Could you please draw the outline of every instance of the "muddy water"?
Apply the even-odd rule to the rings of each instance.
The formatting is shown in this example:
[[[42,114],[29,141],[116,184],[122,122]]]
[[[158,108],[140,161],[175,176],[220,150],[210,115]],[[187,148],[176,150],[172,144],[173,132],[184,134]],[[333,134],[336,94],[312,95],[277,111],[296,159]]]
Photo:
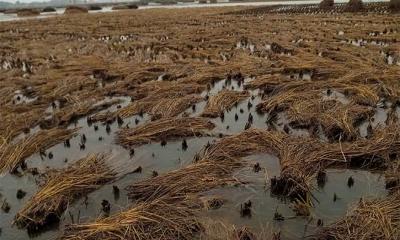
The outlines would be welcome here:
[[[331,169],[327,171],[327,176],[328,180],[323,188],[314,189],[313,194],[316,200],[313,200],[314,208],[311,209],[311,213],[309,217],[296,216],[289,203],[271,195],[268,186],[268,179],[274,176],[278,176],[280,171],[279,159],[272,155],[265,154],[249,156],[246,160],[251,163],[258,163],[266,170],[255,173],[251,167],[242,170],[236,173],[236,177],[249,182],[248,184],[238,187],[230,187],[215,189],[204,194],[204,196],[221,198],[225,200],[224,204],[220,209],[214,210],[208,210],[204,215],[204,217],[240,226],[250,226],[255,232],[264,230],[272,227],[276,231],[281,231],[281,235],[282,239],[299,239],[312,234],[317,230],[317,219],[322,219],[324,224],[331,223],[344,215],[351,205],[357,202],[361,197],[366,198],[382,197],[386,195],[384,179],[381,175],[365,171],[349,170],[337,170]],[[241,217],[240,210],[240,205],[250,200],[252,203],[252,212],[251,217]],[[279,212],[285,219],[284,221],[278,221],[274,220],[274,216],[275,212]],[[347,185],[347,181],[350,176],[355,180],[355,183],[350,189]],[[332,200],[335,193],[338,198],[337,202]]]
[[[126,186],[141,179],[150,178],[154,170],[160,174],[183,167],[191,162],[195,154],[206,144],[213,141],[213,137],[193,138],[186,139],[188,146],[187,151],[182,150],[182,140],[168,142],[166,146],[162,146],[158,143],[144,145],[135,148],[135,152],[132,156],[129,151],[116,144],[114,140],[116,131],[127,124],[131,127],[142,124],[150,120],[150,116],[144,115],[143,117],[133,116],[124,120],[124,124],[119,127],[117,122],[110,124],[110,131],[106,131],[106,125],[99,123],[88,124],[86,118],[82,118],[67,128],[80,128],[76,136],[70,139],[70,147],[66,147],[61,143],[46,150],[47,157],[36,154],[26,159],[28,168],[36,168],[41,172],[51,169],[65,168],[70,164],[90,153],[109,153],[111,157],[108,162],[109,166],[118,172],[118,178],[115,182],[108,184],[88,195],[88,199],[81,199],[68,207],[59,226],[54,226],[50,230],[35,236],[29,236],[27,232],[11,225],[14,217],[18,211],[38,189],[33,176],[28,173],[20,177],[8,174],[0,176],[0,186],[1,202],[5,199],[12,206],[9,213],[0,212],[0,226],[2,230],[1,239],[28,239],[29,237],[37,239],[52,239],[58,236],[60,230],[66,223],[89,221],[101,216],[101,201],[106,198],[111,204],[111,213],[125,209],[130,203],[124,190]],[[28,193],[21,201],[16,198],[16,193],[19,188]],[[120,191],[119,196],[114,196],[112,190],[114,185],[119,187]],[[81,149],[80,145],[83,134],[86,136],[85,149]],[[130,173],[140,165],[143,169],[142,173]],[[113,106],[104,111],[115,111],[117,106]],[[53,157],[49,159],[49,153],[52,153]],[[126,101],[119,105],[126,106]],[[41,130],[36,128],[31,132]],[[139,123],[134,123],[137,118]],[[94,130],[96,125],[98,129]]]
[[[123,124],[119,126],[117,122],[110,124],[110,130],[106,131],[106,125],[99,123],[88,124],[86,116],[67,128],[79,128],[77,135],[70,140],[70,147],[66,147],[61,143],[46,150],[47,157],[35,154],[26,160],[28,168],[36,168],[41,172],[51,169],[62,169],[90,153],[107,153],[111,155],[108,165],[118,173],[118,179],[89,194],[87,198],[80,199],[68,207],[61,220],[60,224],[38,235],[29,236],[27,232],[11,225],[13,218],[18,211],[38,189],[33,176],[28,174],[19,177],[8,174],[0,176],[0,186],[1,202],[5,199],[12,206],[9,213],[0,212],[0,227],[2,231],[1,239],[53,239],[57,237],[65,224],[90,221],[103,215],[100,202],[104,199],[111,203],[111,214],[127,208],[131,205],[124,188],[134,182],[151,177],[153,171],[163,173],[189,165],[195,154],[209,142],[215,141],[216,137],[186,138],[189,147],[186,151],[182,151],[182,140],[170,141],[164,147],[157,143],[148,144],[136,147],[133,155],[128,151],[115,143],[115,135],[118,129],[128,126],[133,127],[150,121],[150,116],[146,115],[140,116],[136,115],[125,119]],[[283,239],[297,239],[302,236],[312,234],[316,227],[315,219],[322,219],[327,224],[342,216],[351,204],[355,202],[361,197],[385,196],[384,180],[379,174],[367,172],[350,170],[328,170],[328,181],[323,189],[314,189],[313,193],[316,199],[311,214],[314,220],[310,222],[308,218],[296,217],[289,204],[271,195],[268,189],[268,181],[271,177],[279,175],[280,171],[279,160],[274,156],[267,154],[260,154],[243,159],[253,163],[258,162],[265,170],[255,174],[251,167],[235,172],[235,176],[250,183],[243,186],[219,188],[203,194],[206,195],[217,195],[227,200],[224,206],[217,210],[211,210],[204,213],[207,217],[226,221],[239,225],[247,225],[257,230],[269,225],[282,231]],[[251,113],[253,118],[252,127],[264,129],[271,127],[284,132],[283,126],[288,123],[285,113],[278,114],[277,121],[270,127],[266,123],[268,116],[264,114],[256,114],[255,107],[261,100],[258,90],[249,92],[250,96],[225,112],[224,119],[219,118],[211,119],[217,126],[212,132],[214,136],[236,134],[243,131]],[[224,89],[243,91],[243,85],[234,80],[230,81],[224,80],[215,83],[209,91],[203,91],[202,96],[212,96]],[[250,199],[253,205],[251,218],[240,218],[240,204]],[[195,110],[189,108],[184,112],[193,116],[199,116],[203,111],[207,101],[203,101],[196,104]],[[101,112],[118,110],[117,106],[124,107],[129,103],[130,99],[125,97],[119,97],[120,102]],[[307,136],[308,132],[304,130],[297,130],[289,128],[289,134],[300,136]],[[285,217],[285,221],[279,222],[274,221],[273,217],[276,210]],[[21,201],[16,198],[17,189],[23,189],[27,194]],[[377,110],[375,121],[379,122],[386,121],[381,110]],[[355,180],[355,185],[351,188],[346,187],[347,180],[351,175]],[[343,96],[338,93],[334,92],[332,98],[346,100]],[[113,194],[113,186],[118,186],[121,193],[117,196]],[[130,173],[140,165],[144,170],[140,173]],[[85,149],[81,149],[82,135],[86,136]],[[333,202],[334,192],[340,200]],[[115,100],[115,98],[108,98],[100,102]],[[246,78],[244,83],[251,82],[252,78]],[[41,130],[37,127],[30,132],[36,132]],[[53,113],[49,105],[48,114]],[[234,114],[238,115],[237,121]],[[19,138],[26,136],[22,134]],[[53,157],[49,158],[51,152]],[[135,120],[139,120],[137,125]]]

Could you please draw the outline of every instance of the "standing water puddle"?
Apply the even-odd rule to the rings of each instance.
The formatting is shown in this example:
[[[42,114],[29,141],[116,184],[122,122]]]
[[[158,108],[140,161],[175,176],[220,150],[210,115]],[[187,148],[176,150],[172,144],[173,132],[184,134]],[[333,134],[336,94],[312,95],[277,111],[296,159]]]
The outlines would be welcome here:
[[[68,207],[61,219],[60,225],[35,236],[29,236],[26,230],[12,226],[14,216],[38,190],[35,177],[28,173],[19,176],[8,174],[0,176],[0,202],[5,200],[11,205],[11,210],[7,213],[2,212],[0,220],[1,235],[2,239],[26,239],[30,237],[37,239],[55,239],[59,234],[58,227],[62,227],[67,223],[93,220],[102,215],[101,203],[104,198],[111,203],[111,214],[125,208],[130,205],[124,188],[130,184],[139,180],[152,177],[153,170],[159,174],[178,169],[191,163],[195,154],[206,144],[213,141],[213,137],[190,138],[186,139],[188,147],[186,151],[182,149],[182,140],[170,141],[164,146],[157,142],[136,147],[133,154],[128,150],[115,143],[116,132],[127,125],[131,127],[148,122],[150,118],[146,113],[143,117],[137,115],[124,119],[124,123],[120,127],[116,121],[108,125],[100,123],[88,123],[86,117],[79,119],[75,124],[71,124],[68,128],[79,128],[76,135],[69,140],[69,148],[62,143],[45,150],[46,156],[36,153],[25,160],[29,169],[36,169],[41,173],[47,170],[64,168],[90,153],[109,153],[111,158],[107,162],[120,176],[116,181],[105,185],[99,189],[89,194],[87,198],[81,198]],[[19,188],[28,193],[22,200],[17,199],[16,193]],[[119,196],[113,195],[113,186],[117,186],[120,190]],[[139,165],[142,169],[141,173],[132,173]],[[102,111],[116,111],[116,105]],[[83,135],[85,136],[84,149],[81,148]],[[135,119],[139,120],[137,125]]]
[[[71,204],[64,213],[58,226],[34,237],[38,239],[54,239],[59,235],[59,231],[65,224],[91,221],[102,216],[101,203],[104,198],[111,203],[111,214],[123,210],[130,206],[125,187],[137,181],[152,177],[154,171],[159,174],[181,168],[191,163],[195,154],[201,150],[207,143],[214,141],[216,137],[186,138],[189,147],[185,152],[182,148],[182,140],[170,141],[164,146],[157,142],[135,147],[134,153],[116,144],[115,138],[117,130],[128,125],[132,128],[150,121],[150,117],[146,113],[142,116],[137,115],[124,119],[123,125],[117,121],[108,124],[88,122],[86,117],[79,119],[75,124],[71,124],[68,128],[79,128],[77,135],[70,139],[69,147],[61,143],[46,150],[45,155],[37,153],[26,159],[27,167],[42,172],[47,170],[64,168],[90,153],[110,153],[110,159],[107,163],[118,172],[119,178]],[[207,211],[204,215],[216,220],[223,220],[239,226],[251,226],[254,231],[261,231],[265,226],[269,225],[282,232],[283,239],[297,239],[315,232],[317,218],[322,220],[326,225],[344,215],[348,208],[360,198],[382,196],[386,194],[384,179],[378,174],[364,171],[346,170],[327,170],[328,181],[324,187],[313,191],[315,197],[314,206],[311,210],[311,217],[297,217],[291,208],[291,204],[271,195],[268,189],[269,179],[280,174],[279,158],[268,154],[252,155],[244,159],[251,163],[258,162],[265,171],[255,173],[250,166],[235,173],[235,177],[249,183],[238,187],[227,187],[214,189],[204,194],[221,197],[226,202],[220,209]],[[258,114],[254,107],[261,102],[259,90],[249,91],[249,97],[224,112],[224,118],[214,118],[210,120],[216,124],[213,134],[233,135],[244,131],[251,114],[252,122],[251,127],[263,129],[273,127],[280,131],[288,131],[290,135],[301,136],[308,135],[307,131],[287,127],[288,121],[284,113],[278,114],[276,122],[269,126],[267,122],[268,114]],[[26,231],[10,224],[18,211],[38,190],[34,176],[27,173],[20,176],[6,174],[0,177],[0,201],[6,200],[12,206],[9,213],[1,213],[0,224],[3,239],[26,239],[30,237]],[[203,97],[216,95],[222,90],[244,91],[243,85],[253,79],[247,78],[243,82],[223,80],[215,82],[209,90],[202,93]],[[184,111],[191,116],[200,116],[206,105],[205,100]],[[240,205],[249,200],[253,203],[251,217],[240,217]],[[113,112],[129,103],[129,98],[121,97],[119,102],[99,113]],[[377,122],[385,121],[384,113],[378,109],[375,118]],[[19,188],[28,194],[21,200],[17,200],[16,193]],[[284,217],[285,221],[274,221],[274,215],[277,210]],[[347,185],[347,180],[351,176],[356,182],[350,189]],[[334,92],[330,97],[339,99],[343,98],[342,94]],[[120,190],[119,194],[113,194],[113,186],[117,186]],[[141,173],[132,173],[138,167],[142,168]],[[45,112],[52,115],[51,105]],[[101,102],[116,100],[111,97]],[[334,193],[338,198],[337,202],[333,201]],[[36,126],[31,132],[40,131]],[[81,147],[84,139],[84,148]]]
[[[253,232],[259,232],[265,230],[266,227],[273,227],[273,231],[281,231],[281,235],[282,239],[299,239],[312,234],[317,230],[317,220],[321,219],[325,225],[329,224],[343,216],[350,207],[358,202],[360,198],[368,198],[381,197],[386,195],[384,178],[379,174],[357,170],[343,170],[331,169],[327,170],[327,181],[324,187],[313,190],[312,193],[316,200],[313,200],[314,207],[310,209],[310,217],[296,216],[295,212],[290,208],[291,203],[271,195],[269,188],[269,179],[280,174],[279,158],[269,154],[258,154],[243,159],[251,163],[259,163],[264,170],[255,173],[251,167],[241,170],[236,173],[236,178],[249,183],[236,187],[227,187],[214,189],[203,194],[205,196],[211,196],[223,199],[224,203],[221,208],[214,210],[209,210],[204,213],[204,217],[225,223],[234,224],[239,228],[241,226],[246,226],[251,228]],[[241,205],[250,200],[251,202],[251,216],[241,217],[240,209]],[[274,216],[277,211],[284,217],[283,221],[274,220]],[[348,187],[347,182],[349,177],[354,178],[354,186]],[[335,193],[337,197],[337,201],[333,201]]]

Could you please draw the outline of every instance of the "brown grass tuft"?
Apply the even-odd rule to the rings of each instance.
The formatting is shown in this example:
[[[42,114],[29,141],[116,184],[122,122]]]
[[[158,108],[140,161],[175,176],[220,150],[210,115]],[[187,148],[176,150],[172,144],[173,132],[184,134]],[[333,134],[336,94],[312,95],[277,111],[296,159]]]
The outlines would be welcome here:
[[[324,9],[328,9],[333,8],[334,4],[334,0],[322,0],[319,5],[320,8],[326,10]]]
[[[363,0],[349,0],[349,1],[346,5],[345,10],[351,12],[355,12],[360,11],[364,9],[364,5],[362,1]]]
[[[389,8],[393,11],[400,11],[400,0],[390,0],[389,4]]]
[[[84,7],[76,6],[68,6],[65,10],[64,14],[73,14],[84,13],[88,13],[88,9]]]
[[[224,90],[220,92],[217,95],[210,97],[209,101],[208,101],[204,111],[202,114],[203,117],[217,117],[221,114],[226,110],[232,107],[236,104],[248,97],[249,97],[249,93],[247,92],[240,92],[228,90]]]
[[[146,144],[155,141],[162,141],[173,140],[178,138],[185,137],[201,136],[206,135],[208,131],[214,128],[214,124],[208,120],[204,118],[196,118],[187,117],[183,118],[167,118],[154,121],[137,127],[132,129],[124,129],[120,130],[117,134],[116,141],[123,146],[127,147],[135,145]]]
[[[194,208],[198,208],[190,201],[181,201],[170,204],[170,200],[165,201],[161,198],[153,201],[140,203],[130,209],[103,219],[99,219],[92,223],[69,225],[66,229],[64,234],[61,239],[68,240],[79,240],[84,239],[88,240],[105,239],[114,240],[137,239],[147,239],[151,240],[162,239],[169,239],[186,240],[193,239],[195,234],[202,228],[195,216]]]
[[[58,221],[65,210],[73,201],[96,189],[115,178],[115,173],[108,167],[106,162],[107,156],[100,154],[91,154],[86,157],[79,160],[65,169],[51,171],[45,174],[45,180],[40,189],[25,205],[17,214],[14,222],[20,227],[26,227],[32,231],[39,230],[47,225]]]
[[[348,213],[347,216],[322,230],[319,235],[314,238],[319,240],[326,239],[349,240],[365,240],[376,239],[393,240],[400,239],[400,194],[398,193],[386,198],[367,201],[361,199],[357,207]]]
[[[39,152],[41,150],[46,149],[72,137],[75,133],[77,129],[61,129],[55,128],[50,130],[42,130],[37,133],[29,135],[22,139],[15,142],[10,142],[10,140],[5,140],[1,142],[0,149],[0,173],[6,171],[12,172],[17,169],[22,162],[28,157],[35,153]]]

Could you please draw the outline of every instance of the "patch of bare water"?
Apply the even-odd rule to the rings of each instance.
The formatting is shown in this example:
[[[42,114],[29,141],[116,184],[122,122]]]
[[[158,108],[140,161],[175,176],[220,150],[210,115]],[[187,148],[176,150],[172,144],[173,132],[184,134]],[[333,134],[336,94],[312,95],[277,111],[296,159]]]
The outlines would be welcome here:
[[[132,127],[143,124],[149,121],[150,117],[146,115],[141,116],[137,115],[124,119],[123,125],[117,121],[110,124],[94,123],[88,122],[85,116],[67,128],[79,128],[76,136],[69,139],[68,144],[60,143],[46,150],[44,154],[37,153],[26,159],[28,169],[43,172],[52,169],[60,169],[64,168],[90,153],[110,153],[110,160],[106,163],[121,176],[114,182],[106,185],[90,194],[85,198],[80,199],[68,207],[63,216],[59,225],[54,226],[47,231],[34,236],[30,235],[24,230],[12,225],[13,218],[22,206],[39,190],[34,176],[27,172],[20,176],[6,174],[0,177],[0,201],[6,201],[11,205],[11,209],[8,213],[0,212],[0,227],[2,231],[2,239],[27,239],[31,237],[38,239],[54,239],[59,233],[59,229],[67,223],[92,220],[103,214],[101,210],[101,203],[103,199],[108,200],[111,204],[112,213],[125,208],[130,205],[124,187],[138,180],[152,177],[154,171],[161,174],[184,166],[190,163],[196,153],[200,151],[203,146],[215,139],[211,137],[193,138],[186,139],[188,149],[182,149],[182,140],[168,142],[166,147],[157,142],[135,147],[133,151],[126,149],[115,143],[115,135],[118,130],[128,125]],[[26,195],[22,200],[17,199],[16,194],[18,189],[25,191]],[[113,186],[117,186],[120,190],[119,196],[113,195]],[[114,111],[118,108],[114,105],[104,111]],[[138,167],[142,168],[141,173],[131,173]],[[129,104],[128,100],[122,97],[124,101],[120,104]],[[41,130],[35,128],[32,132]]]
[[[312,234],[318,229],[317,222],[318,219],[322,220],[324,225],[331,223],[345,215],[346,211],[361,198],[372,198],[385,196],[386,194],[384,178],[377,174],[366,171],[350,170],[341,170],[331,169],[327,170],[327,181],[325,185],[312,191],[314,197],[313,204],[314,206],[310,208],[310,215],[306,217],[304,216],[297,216],[291,207],[291,203],[287,202],[272,195],[269,190],[269,180],[275,176],[279,176],[280,172],[280,168],[279,159],[272,155],[268,154],[260,154],[244,158],[253,165],[259,163],[262,170],[258,172],[254,171],[253,167],[249,167],[240,171],[236,172],[235,177],[249,183],[240,186],[219,188],[207,192],[202,195],[210,197],[213,196],[224,200],[224,204],[220,209],[206,211],[203,216],[240,226],[250,226],[252,230],[256,232],[262,230],[267,226],[273,227],[275,231],[281,231],[281,235],[282,239],[299,239]],[[251,200],[251,216],[241,214],[241,205]],[[351,187],[347,184],[350,177],[354,179],[354,183]],[[282,218],[277,218],[276,213],[280,214]],[[336,201],[333,200],[336,194]]]

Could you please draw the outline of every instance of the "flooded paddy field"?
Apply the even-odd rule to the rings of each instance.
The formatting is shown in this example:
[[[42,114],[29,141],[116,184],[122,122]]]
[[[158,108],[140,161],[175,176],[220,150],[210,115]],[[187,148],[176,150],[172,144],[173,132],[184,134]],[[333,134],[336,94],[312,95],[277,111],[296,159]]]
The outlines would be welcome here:
[[[70,15],[24,21],[0,22],[0,239],[269,239],[400,239],[400,217],[399,169],[400,139],[400,16],[386,3],[366,3],[356,11],[345,4],[335,5],[328,9],[321,5],[249,7],[240,6],[211,8],[153,9]]]

